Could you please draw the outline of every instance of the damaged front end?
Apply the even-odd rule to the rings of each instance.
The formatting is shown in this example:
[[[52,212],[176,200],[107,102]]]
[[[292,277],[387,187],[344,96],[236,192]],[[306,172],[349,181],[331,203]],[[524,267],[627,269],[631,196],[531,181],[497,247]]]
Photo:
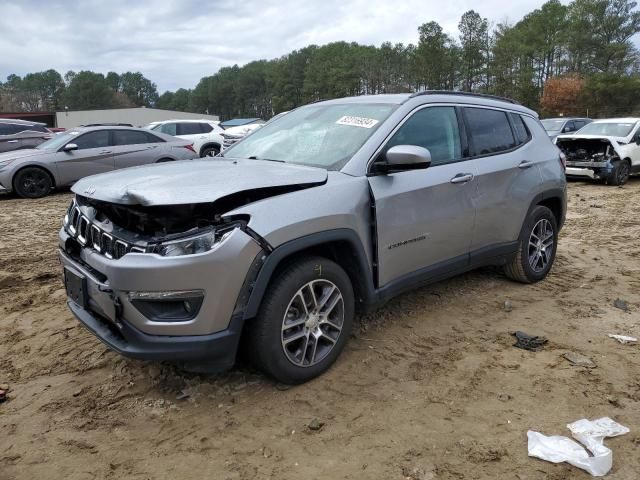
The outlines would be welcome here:
[[[219,212],[229,211],[235,205],[253,201],[262,195],[252,196],[246,192],[242,198],[231,199],[227,198],[217,202],[182,205],[158,206],[123,205],[92,199],[78,195],[71,203],[64,218],[63,225],[69,236],[65,249],[70,254],[77,254],[81,248],[88,248],[110,259],[119,259],[129,253],[153,253],[163,256],[176,256],[202,253],[215,249],[236,229],[241,229],[267,250],[271,248],[247,226],[249,219],[241,216],[225,217]]]
[[[556,141],[557,147],[563,152],[566,157],[566,170],[567,176],[586,177],[597,180],[601,179],[606,180],[612,175],[615,167],[615,163],[621,159],[619,152],[619,145],[615,140],[608,138],[577,138],[569,137],[565,138],[559,137]]]

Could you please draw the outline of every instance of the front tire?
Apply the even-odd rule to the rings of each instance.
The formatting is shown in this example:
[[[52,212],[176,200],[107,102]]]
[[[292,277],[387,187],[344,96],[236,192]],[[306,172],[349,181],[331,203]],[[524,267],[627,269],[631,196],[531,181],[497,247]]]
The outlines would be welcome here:
[[[217,147],[207,147],[202,150],[201,154],[201,158],[209,157],[213,157],[217,156],[220,152],[220,149]]]
[[[621,160],[616,162],[614,166],[608,181],[610,185],[618,186],[622,186],[628,182],[631,170],[630,164],[628,160]]]
[[[537,205],[528,216],[520,236],[518,250],[514,258],[504,268],[505,273],[510,279],[524,283],[533,283],[544,279],[552,268],[556,253],[558,232],[557,222],[555,217],[548,207]]]
[[[354,293],[349,277],[342,268],[333,261],[319,256],[300,260],[285,267],[272,282],[266,292],[258,315],[248,327],[248,342],[250,359],[255,366],[282,383],[289,384],[300,384],[318,376],[330,368],[342,351],[352,329],[355,307]]]
[[[32,199],[44,197],[50,193],[52,186],[52,179],[48,172],[39,167],[28,167],[19,171],[16,175],[13,182],[14,190],[19,197]]]

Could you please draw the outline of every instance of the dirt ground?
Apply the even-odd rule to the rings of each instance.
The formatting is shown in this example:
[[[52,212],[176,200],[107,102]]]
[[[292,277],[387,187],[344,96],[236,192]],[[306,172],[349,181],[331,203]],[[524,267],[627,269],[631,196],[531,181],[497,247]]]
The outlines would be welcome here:
[[[606,335],[612,333],[640,336],[640,179],[633,179],[624,189],[583,183],[570,183],[570,208],[554,269],[548,279],[534,286],[511,283],[494,269],[478,271],[407,294],[361,320],[341,359],[327,374],[305,385],[288,389],[243,367],[214,378],[181,373],[169,366],[127,360],[109,351],[74,319],[66,307],[56,253],[57,231],[71,196],[67,191],[34,202],[0,195],[0,383],[10,384],[9,400],[0,404],[0,479],[158,479],[163,478],[270,479],[587,479],[589,475],[566,464],[556,465],[527,457],[527,429],[567,436],[566,424],[578,419],[608,416],[629,427],[632,433],[606,441],[615,453],[611,479],[640,479],[640,345],[620,345]],[[535,353],[513,348],[515,329],[549,338],[546,349]],[[561,355],[574,351],[591,357],[597,368],[572,367]],[[628,312],[613,306],[617,298],[628,301]]]

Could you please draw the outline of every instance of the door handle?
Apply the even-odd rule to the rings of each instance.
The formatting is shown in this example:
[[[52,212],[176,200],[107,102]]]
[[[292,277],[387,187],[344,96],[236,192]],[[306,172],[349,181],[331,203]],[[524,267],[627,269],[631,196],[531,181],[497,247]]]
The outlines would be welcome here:
[[[518,166],[518,168],[524,169],[529,168],[534,165],[534,162],[524,160],[526,161],[522,161]]]
[[[450,180],[451,183],[456,184],[462,184],[470,182],[474,177],[474,175],[470,173],[460,173],[456,175]]]
[[[106,150],[104,151],[98,152],[101,154],[109,154],[113,152],[111,151]]]
[[[7,143],[18,143],[18,140],[8,140]]]

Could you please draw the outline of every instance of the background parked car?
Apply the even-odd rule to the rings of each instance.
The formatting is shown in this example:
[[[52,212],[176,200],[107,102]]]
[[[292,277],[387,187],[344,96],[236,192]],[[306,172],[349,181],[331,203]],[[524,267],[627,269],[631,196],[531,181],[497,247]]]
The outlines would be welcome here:
[[[561,134],[575,132],[587,124],[592,122],[593,120],[586,118],[571,117],[569,118],[561,117],[559,118],[553,118],[542,120],[543,126],[552,140]]]
[[[266,122],[262,121],[246,124],[225,128],[224,132],[222,135],[224,139],[223,150],[231,146],[249,134],[256,130],[288,113],[288,110],[283,112],[279,113]]]
[[[46,125],[42,123],[11,119],[0,119],[0,152],[4,152],[28,148],[32,148],[44,142],[52,137],[52,132],[47,129]]]
[[[71,130],[57,135],[33,149],[26,149],[0,154],[0,191],[15,191],[19,196],[29,198],[38,198],[46,195],[54,188],[67,186],[86,176],[134,166],[169,161],[191,159],[197,157],[191,142],[157,132],[125,127],[91,127]]]
[[[149,123],[145,128],[156,132],[160,132],[172,136],[189,140],[193,143],[194,149],[200,157],[214,156],[220,153],[223,144],[222,129],[216,121],[204,120],[169,120]]]
[[[640,173],[640,118],[614,118],[612,119],[596,120],[574,134],[560,135],[555,139],[556,146],[566,155],[566,173],[569,178],[573,177],[605,181],[610,185],[620,186],[627,182],[631,174]]]

